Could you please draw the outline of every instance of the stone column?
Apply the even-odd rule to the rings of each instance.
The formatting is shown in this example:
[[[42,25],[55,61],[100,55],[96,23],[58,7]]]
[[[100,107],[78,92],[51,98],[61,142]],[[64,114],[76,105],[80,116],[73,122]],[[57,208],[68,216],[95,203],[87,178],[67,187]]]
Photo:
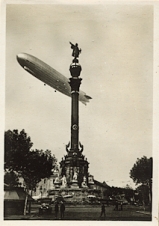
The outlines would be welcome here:
[[[71,101],[72,99],[71,108],[71,146],[70,151],[74,153],[77,153],[79,149],[79,90],[81,82],[81,80],[83,79],[79,78],[81,70],[81,67],[79,63],[73,62],[70,66],[70,71],[72,78],[71,76],[70,81],[69,83],[71,87]]]

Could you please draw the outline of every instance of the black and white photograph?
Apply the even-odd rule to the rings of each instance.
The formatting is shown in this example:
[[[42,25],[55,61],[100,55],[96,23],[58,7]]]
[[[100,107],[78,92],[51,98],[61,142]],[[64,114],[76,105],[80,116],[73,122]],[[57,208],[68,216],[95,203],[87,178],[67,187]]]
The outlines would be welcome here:
[[[3,167],[3,219],[5,223],[16,220],[35,221],[46,221],[50,224],[65,221],[87,221],[114,223],[121,221],[145,223],[157,225],[158,202],[157,181],[157,159],[156,130],[154,126],[158,111],[155,107],[158,71],[154,68],[159,68],[155,62],[155,40],[156,9],[159,4],[149,1],[120,2],[93,1],[74,1],[52,1],[46,2],[36,1],[9,3],[5,4],[4,15],[4,56],[4,110],[3,149],[4,155],[2,163]]]

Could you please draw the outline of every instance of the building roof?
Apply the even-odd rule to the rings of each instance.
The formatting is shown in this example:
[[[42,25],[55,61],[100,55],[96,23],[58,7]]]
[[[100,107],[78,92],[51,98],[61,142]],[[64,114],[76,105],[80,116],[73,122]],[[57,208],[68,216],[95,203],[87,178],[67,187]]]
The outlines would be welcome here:
[[[99,186],[100,187],[107,188],[111,186],[107,185],[105,181],[103,183],[96,180],[94,180],[95,185]]]
[[[7,201],[7,200],[10,201],[8,200],[20,201],[25,200],[26,196],[27,193],[25,192],[23,188],[18,188],[19,187],[15,188],[11,188],[5,189],[4,194],[4,200]],[[28,200],[33,200],[31,196],[29,194],[28,196]]]

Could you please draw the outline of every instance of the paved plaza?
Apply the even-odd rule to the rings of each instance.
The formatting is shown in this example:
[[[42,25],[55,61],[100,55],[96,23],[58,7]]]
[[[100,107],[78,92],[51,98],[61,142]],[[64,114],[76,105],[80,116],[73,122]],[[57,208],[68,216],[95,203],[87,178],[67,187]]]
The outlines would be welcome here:
[[[116,211],[114,210],[114,206],[106,206],[106,217],[101,217],[100,219],[100,215],[101,207],[99,206],[66,206],[65,214],[64,219],[60,219],[60,216],[57,217],[57,219],[55,218],[54,209],[54,205],[53,208],[52,214],[46,215],[47,214],[39,215],[38,212],[38,206],[36,205],[32,205],[32,210],[30,215],[22,216],[7,216],[6,215],[5,220],[56,220],[93,220],[104,221],[102,220],[109,221],[151,221],[151,215],[149,211],[145,211],[144,212],[143,207],[137,207],[129,205],[124,206],[122,211]]]

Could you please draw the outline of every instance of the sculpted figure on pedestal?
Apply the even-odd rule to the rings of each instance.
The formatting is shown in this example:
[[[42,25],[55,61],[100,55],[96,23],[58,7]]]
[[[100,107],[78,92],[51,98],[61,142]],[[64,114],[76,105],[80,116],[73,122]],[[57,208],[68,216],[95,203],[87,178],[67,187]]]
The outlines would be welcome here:
[[[91,175],[89,175],[88,180],[89,183],[95,182],[93,180],[93,176]]]
[[[70,142],[66,145],[66,149],[67,153],[71,150],[69,150]]]
[[[58,175],[55,179],[54,184],[60,183],[60,182]]]
[[[86,177],[84,175],[83,180],[83,181],[81,185],[83,186],[81,187],[87,187]]]
[[[74,172],[73,179],[73,180],[77,181],[77,172]]]
[[[62,187],[66,187],[67,186],[67,182],[66,177],[64,174],[61,180],[62,182]]]
[[[72,55],[74,58],[78,58],[80,53],[81,53],[81,51],[83,50],[79,49],[77,42],[75,45],[70,42],[71,47],[73,50]]]

